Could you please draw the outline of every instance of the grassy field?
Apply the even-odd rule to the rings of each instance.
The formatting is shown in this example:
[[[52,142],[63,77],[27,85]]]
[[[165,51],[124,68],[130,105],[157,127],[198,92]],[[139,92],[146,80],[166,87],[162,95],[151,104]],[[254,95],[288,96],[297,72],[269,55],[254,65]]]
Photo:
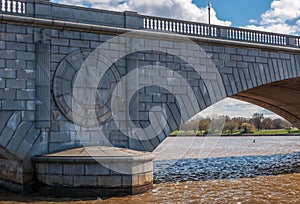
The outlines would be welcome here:
[[[256,131],[252,133],[246,133],[245,135],[288,135],[295,134],[300,134],[300,131],[296,128],[294,128],[289,131],[285,129],[278,129],[264,130]],[[172,136],[192,136],[196,135],[200,136],[204,134],[206,132],[204,131],[195,131],[197,132],[191,131],[187,131],[179,130],[181,131],[176,130],[169,135]],[[235,132],[232,134],[222,134],[225,136],[241,136],[245,134],[241,134],[240,132]]]
[[[297,129],[293,129],[289,131],[285,129],[274,129],[272,130],[264,130],[256,131],[252,134],[257,135],[271,135],[269,134],[273,135],[271,134],[277,135],[277,134],[281,135],[292,134],[300,134],[300,131]]]

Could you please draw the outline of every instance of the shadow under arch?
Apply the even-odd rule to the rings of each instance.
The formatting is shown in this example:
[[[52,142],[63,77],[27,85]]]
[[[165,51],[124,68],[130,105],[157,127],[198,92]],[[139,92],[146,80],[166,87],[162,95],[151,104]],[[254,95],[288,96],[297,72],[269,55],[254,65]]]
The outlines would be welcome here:
[[[292,123],[295,127],[300,128],[300,78],[293,78],[279,81],[259,86],[239,93],[230,97],[232,98],[240,100],[254,104],[264,108],[273,112],[277,114]]]

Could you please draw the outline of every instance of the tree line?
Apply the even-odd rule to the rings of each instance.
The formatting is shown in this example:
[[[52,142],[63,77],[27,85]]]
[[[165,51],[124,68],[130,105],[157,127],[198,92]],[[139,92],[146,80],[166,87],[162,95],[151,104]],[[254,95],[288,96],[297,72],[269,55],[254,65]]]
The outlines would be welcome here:
[[[264,117],[263,113],[254,113],[251,118],[239,117],[234,117],[232,118],[226,115],[217,117],[213,119],[208,117],[206,118],[201,117],[188,121],[181,126],[181,130],[186,131],[192,131],[192,133],[200,134],[204,134],[208,132],[208,130],[213,133],[229,134],[240,133],[240,134],[251,133],[262,130],[283,129],[289,130],[292,128],[292,124],[285,120],[279,118],[273,119],[269,117]]]

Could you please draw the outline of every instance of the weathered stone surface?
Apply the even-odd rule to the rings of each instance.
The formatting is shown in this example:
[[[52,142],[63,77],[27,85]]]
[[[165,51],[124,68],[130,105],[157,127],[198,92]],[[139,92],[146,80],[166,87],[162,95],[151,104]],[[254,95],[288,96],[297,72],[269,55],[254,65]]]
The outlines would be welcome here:
[[[58,188],[63,184],[66,190],[66,195],[69,195],[67,190],[74,188],[79,187],[83,190],[92,193],[91,187],[98,189],[98,197],[102,189],[120,189],[120,191],[127,189],[132,189],[142,187],[146,189],[140,191],[142,192],[151,188],[153,181],[153,162],[154,156],[150,153],[140,152],[111,147],[90,147],[86,148],[79,148],[34,158],[35,166],[37,174],[37,178],[39,182],[51,188]],[[138,168],[138,170],[126,170],[123,168],[125,164],[129,167],[134,168]],[[115,193],[111,191],[110,195],[115,195]],[[118,169],[120,172],[114,171]],[[55,195],[55,191],[51,194]],[[133,194],[128,192],[127,192],[127,194]]]
[[[300,66],[299,47],[296,42],[300,38],[287,36],[287,45],[278,46],[269,42],[254,43],[250,41],[246,44],[235,39],[226,40],[226,29],[222,28],[216,32],[222,37],[216,41],[213,37],[208,41],[194,33],[193,38],[195,44],[186,42],[164,32],[156,33],[149,31],[142,32],[145,38],[150,33],[149,39],[135,38],[131,41],[118,36],[127,31],[122,28],[144,29],[144,18],[134,12],[118,12],[80,8],[40,1],[30,2],[26,3],[26,16],[32,18],[32,22],[25,21],[21,13],[10,19],[5,15],[1,16],[0,28],[0,142],[7,152],[5,156],[13,160],[17,158],[21,160],[25,169],[32,169],[30,157],[37,153],[37,148],[42,148],[42,152],[52,152],[76,147],[107,144],[134,149],[151,151],[157,147],[169,133],[178,128],[185,120],[223,98],[232,97],[251,102],[274,111],[287,119],[296,126],[300,124],[298,107],[300,102],[299,91],[294,89],[299,85]],[[99,45],[106,57],[104,63],[113,64],[99,83],[95,98],[97,107],[83,106],[74,108],[78,110],[83,109],[75,127],[72,103],[72,97],[75,79],[83,64]],[[54,183],[61,182],[67,185],[73,185],[76,179],[77,185],[98,184],[99,180],[82,175],[95,173],[101,176],[118,171],[108,171],[105,167],[88,165],[77,168],[69,166],[65,173],[77,171],[78,179],[70,175],[60,178],[43,175],[39,177],[42,182]],[[155,107],[163,110],[165,115],[154,119],[162,124],[163,119],[167,120],[165,127],[157,135],[145,134],[146,140],[138,140],[134,134],[128,136],[130,127],[143,129],[151,126],[151,110],[158,113]],[[116,177],[115,182],[127,187],[131,181],[139,186],[148,177],[136,175],[131,177]],[[111,101],[118,83],[136,69],[142,70],[135,76],[127,79],[118,99]],[[127,102],[129,106],[129,116],[122,109],[117,122],[112,110]],[[87,103],[95,99],[90,97],[93,90],[83,90],[86,96],[82,102]],[[90,73],[83,82],[90,85],[95,79],[95,73]],[[138,165],[132,172],[149,169],[149,166]],[[82,125],[95,115],[96,119],[89,127]],[[93,59],[100,64],[100,55],[94,53]],[[136,91],[132,99],[125,95],[130,91]],[[35,145],[39,141],[50,142],[41,146]],[[57,19],[49,25],[49,19]],[[167,72],[158,67],[167,67]],[[184,97],[192,100],[188,102],[184,101]],[[157,123],[153,129],[161,128]],[[142,69],[147,66],[156,69]],[[23,182],[14,177],[14,181]],[[266,98],[263,93],[269,93]],[[130,167],[123,165],[129,171]],[[130,53],[123,54],[130,49]],[[191,97],[192,92],[196,98]],[[143,86],[136,90],[139,85]]]

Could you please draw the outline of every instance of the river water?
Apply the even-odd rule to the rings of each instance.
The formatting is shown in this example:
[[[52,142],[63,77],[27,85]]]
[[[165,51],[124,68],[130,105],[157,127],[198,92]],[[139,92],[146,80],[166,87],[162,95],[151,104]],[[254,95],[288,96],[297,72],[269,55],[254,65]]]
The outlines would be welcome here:
[[[154,189],[141,195],[111,198],[103,200],[100,198],[84,198],[76,199],[64,198],[62,199],[46,197],[38,195],[21,196],[11,193],[4,189],[0,189],[0,203],[13,203],[17,202],[22,203],[69,203],[84,204],[93,203],[97,204],[108,203],[300,203],[300,137],[292,136],[278,137],[211,137],[207,138],[197,137],[171,137],[166,139],[155,151],[156,159],[154,163]]]

